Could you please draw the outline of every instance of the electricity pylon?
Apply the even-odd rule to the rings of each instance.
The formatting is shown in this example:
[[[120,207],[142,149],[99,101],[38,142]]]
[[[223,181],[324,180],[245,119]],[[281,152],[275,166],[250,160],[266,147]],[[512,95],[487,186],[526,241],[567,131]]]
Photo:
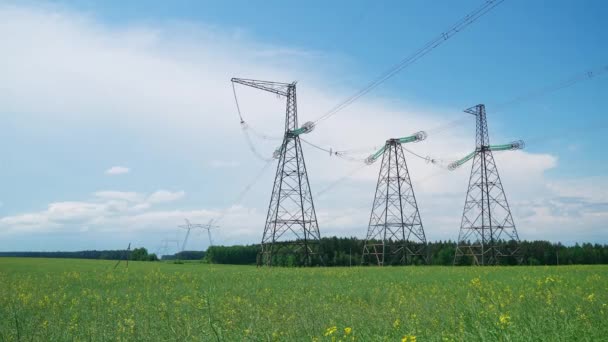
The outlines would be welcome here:
[[[181,247],[181,251],[182,253],[185,249],[190,233],[193,228],[195,228],[194,225],[192,225],[188,219],[184,219],[186,223],[187,224],[183,225],[178,226],[178,227],[186,230],[186,234],[183,242]]]
[[[424,140],[426,136],[425,132],[420,132],[408,137],[387,140],[384,146],[374,154],[365,159],[367,164],[372,164],[382,155],[382,161],[380,170],[366,238],[363,250],[362,263],[375,263],[379,266],[398,264],[411,264],[417,262],[427,263],[427,243],[403,150],[402,144]]]
[[[285,130],[282,144],[274,153],[274,157],[278,162],[272,194],[267,214],[266,222],[261,243],[261,249],[258,259],[258,265],[272,266],[277,255],[294,254],[299,257],[298,263],[305,265],[311,265],[313,256],[318,255],[320,236],[315,210],[299,136],[311,132],[314,128],[314,123],[308,121],[300,127],[298,123],[296,93],[296,83],[283,83],[233,78],[233,82],[270,92],[286,98]]]
[[[485,107],[483,103],[465,110],[465,112],[476,116],[476,147],[474,151],[465,157],[450,164],[448,169],[453,170],[473,159],[469,183],[454,260],[454,264],[460,263],[463,257],[471,258],[471,263],[478,265],[491,265],[500,264],[502,258],[514,258],[517,263],[521,263],[521,257],[519,249],[519,238],[505,194],[492,152],[521,149],[525,146],[523,141],[516,141],[509,144],[499,145],[490,145]]]
[[[185,249],[188,239],[189,236],[192,229],[202,229],[207,230],[209,242],[209,246],[212,246],[211,229],[219,228],[219,226],[213,225],[212,226],[213,220],[213,219],[210,220],[208,224],[193,224],[187,219],[185,219],[186,225],[182,225],[178,226],[179,228],[186,229],[186,235],[182,244],[181,251],[183,252]]]
[[[130,249],[131,243],[129,242],[127,250],[124,253],[122,257],[119,257],[119,259],[116,264],[115,263],[114,269],[116,269],[118,265],[119,265],[123,258],[126,262],[126,267],[128,270],[128,266],[130,255]]]
[[[209,223],[201,225],[197,225],[202,229],[207,230],[209,243],[209,247],[211,247],[213,244],[211,234],[211,230],[214,229],[219,228],[219,226],[215,225],[213,225],[214,220],[212,218],[209,222]]]
[[[175,253],[179,253],[180,252],[179,247],[179,241],[165,238],[166,239],[161,240],[161,245],[158,249],[156,255],[157,253],[157,256],[169,255],[168,252],[169,254],[171,248],[168,246],[171,244],[175,244],[176,248]]]

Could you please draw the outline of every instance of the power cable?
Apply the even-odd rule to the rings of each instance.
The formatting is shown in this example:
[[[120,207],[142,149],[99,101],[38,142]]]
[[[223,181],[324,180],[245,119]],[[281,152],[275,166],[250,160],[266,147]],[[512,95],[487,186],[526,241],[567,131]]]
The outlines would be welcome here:
[[[350,161],[353,162],[361,162],[365,160],[351,157],[340,151],[336,151],[331,148],[324,148],[316,144],[310,142],[302,138],[300,138],[301,141],[316,149],[327,153],[331,156],[335,156],[344,160]]]
[[[589,80],[602,75],[608,73],[608,65],[584,71],[573,76],[567,79],[565,79],[553,84],[516,97],[510,100],[497,104],[493,106],[493,112],[498,112],[507,107],[532,99],[540,97],[552,92],[567,88],[581,82]]]
[[[455,24],[412,54],[405,58],[395,65],[387,70],[363,88],[342,102],[335,106],[327,112],[314,121],[315,125],[334,115],[354,102],[407,67],[415,62],[462,30],[498,5],[505,0],[488,0],[482,5],[461,19]]]
[[[248,147],[254,156],[260,160],[266,162],[272,161],[272,158],[266,158],[258,151],[249,134],[249,130],[250,131],[266,140],[271,140],[272,138],[268,136],[259,133],[254,130],[244,121],[236,92],[235,85],[232,81],[232,86],[233,94],[238,115],[243,134],[246,140]]]
[[[251,189],[260,179],[262,175],[271,164],[273,160],[271,159],[266,162],[260,170],[255,176],[250,183],[248,183],[238,195],[232,203],[232,204],[220,212],[220,214],[214,222],[216,225],[220,221],[227,215],[227,211],[231,208],[240,203],[244,197]]]
[[[368,166],[367,164],[363,164],[353,169],[347,174],[339,178],[335,181],[331,183],[320,191],[315,194],[315,198],[317,198],[321,196],[325,193],[333,188],[340,183],[346,180],[364,168]]]

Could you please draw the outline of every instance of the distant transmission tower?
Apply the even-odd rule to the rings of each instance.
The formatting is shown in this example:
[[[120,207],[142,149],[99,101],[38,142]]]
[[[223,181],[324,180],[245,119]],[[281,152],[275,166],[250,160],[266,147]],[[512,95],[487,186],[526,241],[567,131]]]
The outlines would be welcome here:
[[[169,246],[175,244],[175,253],[179,253],[180,252],[179,245],[179,241],[165,238],[165,239],[161,240],[161,244],[159,248],[157,250],[157,256],[169,255],[170,252],[172,248]]]
[[[187,219],[185,219],[186,224],[178,226],[179,228],[186,229],[186,235],[182,244],[181,251],[185,251],[185,249],[190,233],[192,229],[200,229],[207,230],[209,242],[209,246],[212,246],[211,229],[219,228],[219,226],[213,225],[212,226],[213,220],[213,219],[210,220],[208,224],[193,224]]]
[[[374,154],[366,158],[366,163],[371,164],[381,156],[382,160],[366,238],[363,250],[362,263],[373,263],[379,266],[398,264],[410,264],[419,261],[427,263],[427,243],[403,150],[402,144],[424,140],[426,136],[425,132],[420,132],[408,137],[387,140],[384,146]]]
[[[219,226],[215,225],[213,225],[213,220],[212,218],[209,222],[209,223],[203,225],[199,225],[201,229],[207,230],[209,243],[209,247],[213,246],[213,243],[211,235],[211,230],[214,229],[219,228]]]
[[[318,254],[320,234],[299,136],[310,132],[314,129],[314,123],[307,122],[299,128],[297,114],[296,83],[282,83],[254,80],[233,78],[232,82],[241,84],[273,93],[286,98],[285,132],[282,144],[274,153],[274,158],[278,160],[278,164],[262,240],[258,264],[272,266],[274,260],[277,255],[294,254],[298,256],[300,264],[307,265],[312,264],[312,257]]]
[[[190,233],[193,228],[195,228],[195,225],[191,224],[189,220],[188,219],[184,219],[186,223],[185,225],[179,225],[178,227],[186,230],[186,234],[184,240],[182,244],[181,251],[182,252],[184,251],[189,237]]]
[[[126,261],[126,267],[128,270],[128,264],[130,257],[130,251],[131,243],[129,242],[127,250],[124,251],[123,256],[119,257],[118,261],[117,262],[114,267],[115,270],[117,267],[123,259]]]
[[[450,164],[449,169],[454,170],[473,158],[473,162],[469,183],[454,260],[454,264],[463,263],[463,258],[468,258],[465,262],[470,262],[477,265],[491,265],[500,264],[502,259],[507,258],[513,259],[518,263],[522,262],[519,247],[519,238],[492,153],[494,151],[500,151],[520,149],[524,147],[523,141],[518,141],[503,145],[490,145],[485,108],[483,103],[465,110],[465,112],[476,116],[476,149],[464,158]]]

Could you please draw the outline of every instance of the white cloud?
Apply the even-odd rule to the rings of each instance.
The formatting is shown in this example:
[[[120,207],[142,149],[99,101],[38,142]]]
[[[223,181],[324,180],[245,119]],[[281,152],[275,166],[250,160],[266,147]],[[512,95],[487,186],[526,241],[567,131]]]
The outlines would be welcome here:
[[[85,226],[91,229],[114,231],[121,231],[130,229],[125,224],[132,217],[141,217],[153,213],[153,205],[174,201],[185,196],[185,191],[172,192],[165,190],[158,190],[149,195],[141,193],[114,191],[99,191],[94,193],[91,199],[80,201],[51,202],[45,210],[11,216],[0,217],[0,224],[7,229],[3,232],[12,234],[36,231],[62,231],[76,225],[80,227]]]
[[[159,190],[151,194],[147,199],[147,201],[152,204],[160,203],[169,202],[175,201],[184,197],[185,196],[185,192],[183,191],[173,192],[165,190]]]
[[[38,131],[42,134],[69,136],[83,127],[94,127],[110,138],[117,132],[95,123],[106,122],[108,127],[122,127],[132,139],[146,146],[146,156],[159,161],[169,157],[191,161],[192,169],[197,169],[207,159],[211,168],[223,168],[221,176],[205,182],[234,185],[233,194],[209,194],[220,199],[235,197],[260,164],[251,154],[241,134],[229,79],[238,76],[283,81],[298,80],[298,111],[301,123],[315,118],[351,93],[324,88],[329,73],[317,68],[324,65],[333,73],[340,73],[342,61],[318,52],[259,43],[242,32],[225,32],[183,23],[110,27],[80,13],[63,10],[0,5],[0,40],[6,53],[0,54],[0,99],[7,112],[17,113],[23,129]],[[530,153],[525,151],[495,153],[501,177],[523,238],[577,239],[583,235],[554,228],[582,224],[606,242],[608,236],[603,231],[604,212],[601,195],[587,199],[586,193],[607,193],[605,179],[573,185],[563,180],[549,180],[545,172],[558,167],[558,157],[544,153]],[[335,149],[363,148],[359,160],[390,137],[400,137],[424,129],[430,130],[427,141],[405,146],[422,155],[442,158],[448,162],[472,150],[474,143],[474,121],[467,122],[456,130],[434,130],[430,129],[464,116],[459,110],[417,107],[378,97],[365,97],[335,117],[323,122],[305,139]],[[210,205],[206,208],[178,209],[176,201],[185,197],[185,191],[159,190],[151,194],[117,191],[98,191],[90,199],[50,203],[45,210],[1,217],[0,224],[12,233],[22,232],[68,230],[85,226],[91,231],[165,231],[172,229],[185,217],[203,221],[220,215],[225,202]],[[347,162],[303,145],[312,188],[315,194],[348,174],[352,176],[315,199],[322,234],[364,235],[380,162],[352,173],[362,162]],[[455,172],[445,171],[408,155],[408,164],[428,237],[432,240],[456,238],[470,169],[467,164]],[[229,207],[224,224],[225,241],[243,242],[260,239],[273,173],[269,171],[260,180],[258,189],[248,195],[252,199],[249,205]],[[241,108],[248,124],[269,135],[282,135],[285,101],[259,91],[237,86]],[[566,196],[579,197],[596,205],[598,211],[588,211],[559,199]],[[279,143],[273,140],[253,138],[254,143],[264,155],[270,156]],[[130,168],[116,165],[105,172],[112,175],[128,173]],[[154,179],[162,185],[179,176],[170,169],[164,179]],[[504,140],[493,129],[490,112],[490,130],[495,141]],[[583,218],[562,213],[580,211]],[[90,155],[90,151],[83,148],[82,157]],[[163,210],[154,207],[163,203]]]
[[[126,167],[120,166],[114,166],[105,171],[105,173],[108,175],[117,175],[126,174],[130,172],[130,169]]]

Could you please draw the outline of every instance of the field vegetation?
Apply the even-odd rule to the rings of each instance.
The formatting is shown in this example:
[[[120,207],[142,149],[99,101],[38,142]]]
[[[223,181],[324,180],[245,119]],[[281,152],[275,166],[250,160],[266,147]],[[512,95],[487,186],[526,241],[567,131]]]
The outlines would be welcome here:
[[[248,266],[207,265],[196,262],[177,264],[166,262],[130,262],[127,270],[123,262],[115,270],[113,261],[96,260],[0,258],[0,341],[285,341],[605,341],[608,331],[608,266],[444,267],[440,266],[295,268],[259,268]]]

